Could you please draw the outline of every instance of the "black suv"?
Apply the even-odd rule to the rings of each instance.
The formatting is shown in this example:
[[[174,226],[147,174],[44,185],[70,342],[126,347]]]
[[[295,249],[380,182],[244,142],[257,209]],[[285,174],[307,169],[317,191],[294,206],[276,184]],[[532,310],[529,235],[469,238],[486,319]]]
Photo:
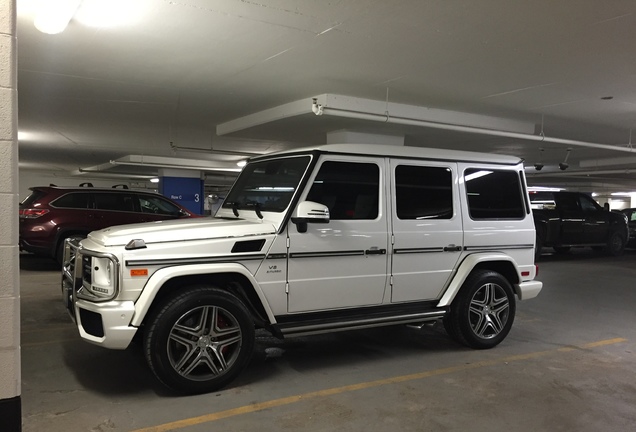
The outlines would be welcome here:
[[[94,188],[89,184],[84,184],[78,188],[66,188],[51,186],[30,188],[31,194],[19,204],[19,249],[36,254],[53,257],[61,261],[64,242],[65,238],[85,238],[89,232],[116,225],[156,221],[179,218],[196,217],[180,205],[158,194],[121,188]]]
[[[584,193],[559,191],[561,192],[540,192],[530,193],[531,204],[536,228],[536,258],[540,255],[542,247],[551,247],[558,253],[568,252],[572,247],[591,247],[595,250],[604,251],[609,254],[615,256],[622,254],[628,239],[628,230],[627,219],[625,215],[600,206],[590,195]]]

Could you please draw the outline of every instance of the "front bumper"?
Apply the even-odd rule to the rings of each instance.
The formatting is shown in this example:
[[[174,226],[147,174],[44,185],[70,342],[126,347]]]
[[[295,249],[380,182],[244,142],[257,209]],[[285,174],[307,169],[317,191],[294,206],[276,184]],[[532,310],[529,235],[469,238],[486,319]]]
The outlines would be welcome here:
[[[66,249],[62,272],[61,288],[66,308],[72,320],[76,323],[81,337],[91,343],[113,349],[126,349],[139,328],[130,325],[135,312],[134,302],[113,300],[105,302],[94,302],[79,298],[77,294],[82,286],[82,281],[75,270],[75,259],[79,254],[80,248],[78,243],[69,243]]]

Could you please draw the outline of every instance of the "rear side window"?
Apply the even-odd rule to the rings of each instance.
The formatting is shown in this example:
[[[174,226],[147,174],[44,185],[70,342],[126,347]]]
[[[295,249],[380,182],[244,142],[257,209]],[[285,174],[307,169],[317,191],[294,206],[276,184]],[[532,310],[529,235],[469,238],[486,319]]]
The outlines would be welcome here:
[[[520,219],[525,216],[525,212],[519,176],[515,171],[480,169],[467,169],[464,173],[464,180],[468,197],[469,214],[472,219]]]
[[[94,196],[95,208],[99,210],[126,211],[132,212],[134,209],[133,197],[129,194],[113,193],[96,193]]]
[[[397,217],[402,220],[423,219],[450,219],[453,215],[452,192],[452,175],[450,169],[442,167],[433,167],[400,165],[396,167],[395,173],[396,189],[396,203]]]
[[[46,195],[46,191],[38,190],[36,189],[31,192],[30,195],[25,198],[20,204],[21,207],[29,207],[33,205],[33,203],[34,203],[38,201]]]
[[[376,164],[364,163],[327,161],[321,167],[307,196],[307,200],[317,202],[327,206],[330,211],[330,219],[335,220],[372,220],[377,218],[379,213],[379,168]]]
[[[64,208],[87,209],[89,206],[89,193],[69,193],[52,202],[51,205],[57,208]]]

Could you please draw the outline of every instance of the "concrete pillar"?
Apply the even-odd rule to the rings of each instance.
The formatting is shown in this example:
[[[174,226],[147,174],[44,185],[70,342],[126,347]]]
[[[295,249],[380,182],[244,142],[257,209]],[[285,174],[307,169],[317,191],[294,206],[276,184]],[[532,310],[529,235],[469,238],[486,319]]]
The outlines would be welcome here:
[[[0,286],[0,429],[4,432],[15,432],[21,430],[20,330],[19,260],[18,237],[18,153],[17,130],[18,119],[17,98],[17,50],[16,21],[16,0],[0,1],[0,278],[2,282]]]
[[[404,146],[404,136],[363,133],[346,130],[338,130],[338,131],[327,132],[327,144],[380,144],[387,145]]]

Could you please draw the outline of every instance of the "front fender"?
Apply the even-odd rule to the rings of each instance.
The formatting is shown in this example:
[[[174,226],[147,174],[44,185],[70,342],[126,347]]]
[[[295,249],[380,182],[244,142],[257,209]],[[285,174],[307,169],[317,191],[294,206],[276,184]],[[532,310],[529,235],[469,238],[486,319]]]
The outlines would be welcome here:
[[[234,263],[225,263],[221,264],[203,264],[176,266],[163,268],[155,272],[149,279],[135,304],[135,313],[131,325],[139,327],[141,325],[157,294],[165,283],[176,277],[185,276],[191,276],[207,274],[234,273],[244,276],[249,280],[260,300],[270,322],[275,322],[274,316],[258,283],[253,276],[244,266]]]
[[[507,261],[513,264],[514,269],[518,269],[517,264],[513,258],[503,253],[491,252],[486,253],[477,253],[467,256],[460,265],[449,285],[436,307],[444,307],[450,305],[466,280],[474,268],[479,264],[485,262],[496,262]],[[516,284],[512,284],[518,295]],[[520,281],[519,273],[517,274]]]

